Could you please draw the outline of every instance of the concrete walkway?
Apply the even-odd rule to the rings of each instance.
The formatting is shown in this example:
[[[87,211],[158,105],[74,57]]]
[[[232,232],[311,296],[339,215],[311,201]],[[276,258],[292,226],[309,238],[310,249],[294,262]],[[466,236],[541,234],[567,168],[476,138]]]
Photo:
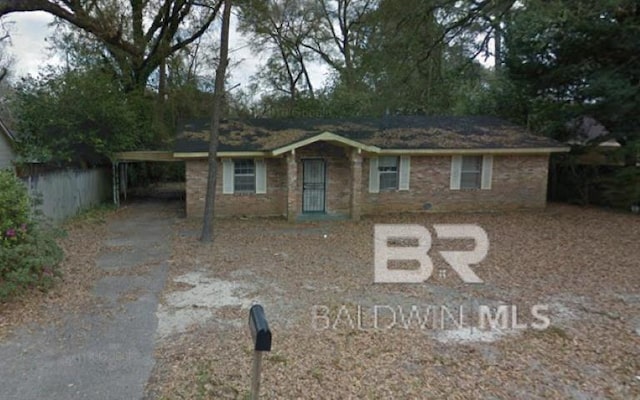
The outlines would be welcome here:
[[[168,271],[167,260],[170,254],[170,232],[176,212],[165,204],[147,202],[133,205],[127,212],[132,218],[111,221],[108,226],[110,234],[104,241],[109,250],[102,253],[96,261],[97,267],[110,271],[110,275],[98,281],[93,292],[97,306],[80,315],[71,314],[61,315],[62,323],[58,326],[38,326],[19,331],[0,345],[0,400],[50,399],[55,400],[90,399],[94,400],[121,399],[141,399],[153,365],[154,336],[157,326],[156,310],[158,305],[158,296],[164,285]]]

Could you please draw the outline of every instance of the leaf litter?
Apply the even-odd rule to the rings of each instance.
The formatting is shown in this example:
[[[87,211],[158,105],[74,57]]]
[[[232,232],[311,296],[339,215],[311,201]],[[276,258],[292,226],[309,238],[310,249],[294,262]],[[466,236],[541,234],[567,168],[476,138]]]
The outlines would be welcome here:
[[[190,306],[209,311],[197,322],[159,340],[156,352],[157,362],[147,389],[147,398],[243,399],[248,397],[252,351],[246,322],[249,305],[256,300],[264,305],[273,333],[273,350],[264,357],[261,399],[430,398],[529,398],[533,399],[640,398],[640,303],[637,298],[640,291],[640,220],[636,216],[591,208],[551,205],[544,210],[501,213],[426,214],[379,216],[360,221],[308,222],[292,225],[279,219],[217,220],[215,244],[201,245],[194,234],[174,235],[170,277],[162,305],[177,312]],[[429,254],[434,263],[434,273],[425,284],[373,284],[373,225],[377,223],[416,223],[427,227],[435,238]],[[437,253],[454,244],[436,239],[431,226],[435,223],[473,223],[485,228],[491,242],[488,258],[473,268],[485,283],[476,285],[465,284],[452,272]],[[430,305],[455,311],[461,304],[472,317],[482,304],[495,312],[502,305],[517,310],[518,323],[527,328],[479,329],[473,317],[458,327],[455,314],[445,327],[408,324],[398,316],[403,312],[404,318],[416,304],[426,315]],[[193,290],[202,284],[211,286],[197,297],[210,295],[220,302],[194,298],[181,304],[170,305],[176,292]],[[545,304],[551,325],[543,330],[532,329],[531,306]],[[393,308],[375,330],[371,320],[375,305]],[[180,221],[175,232],[198,232],[198,221]],[[199,275],[185,287],[185,276]],[[223,296],[211,287],[229,288]]]

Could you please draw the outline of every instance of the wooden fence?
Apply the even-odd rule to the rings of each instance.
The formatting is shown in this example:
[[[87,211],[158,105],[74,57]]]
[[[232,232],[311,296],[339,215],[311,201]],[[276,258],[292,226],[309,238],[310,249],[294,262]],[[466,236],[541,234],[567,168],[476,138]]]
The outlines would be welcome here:
[[[109,200],[111,193],[111,172],[107,169],[63,169],[39,171],[32,169],[20,174],[28,189],[30,195],[39,203],[37,208],[48,218],[55,222],[59,222],[89,208]]]

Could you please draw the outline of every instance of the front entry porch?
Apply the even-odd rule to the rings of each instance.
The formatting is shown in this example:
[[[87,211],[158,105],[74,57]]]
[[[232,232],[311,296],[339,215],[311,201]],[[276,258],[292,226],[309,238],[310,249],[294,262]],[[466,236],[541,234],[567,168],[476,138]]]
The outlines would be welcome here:
[[[338,220],[348,218],[355,220],[360,220],[360,206],[362,186],[362,150],[339,143],[334,143],[323,141],[311,143],[296,149],[292,149],[286,154],[287,176],[287,217],[289,221],[324,220]]]

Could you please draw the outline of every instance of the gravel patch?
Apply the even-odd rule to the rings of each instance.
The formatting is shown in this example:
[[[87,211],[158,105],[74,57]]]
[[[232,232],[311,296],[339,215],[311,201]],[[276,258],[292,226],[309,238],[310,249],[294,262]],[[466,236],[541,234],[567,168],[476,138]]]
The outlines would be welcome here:
[[[178,333],[184,332],[193,325],[206,325],[215,315],[215,310],[228,306],[239,306],[243,309],[248,309],[252,302],[243,296],[251,286],[233,281],[227,281],[209,277],[205,271],[195,271],[174,278],[172,282],[189,286],[187,290],[171,292],[165,296],[165,304],[160,304],[156,314],[158,319],[157,337],[162,338]]]
[[[482,342],[489,343],[494,342],[502,338],[502,337],[508,333],[499,329],[488,330],[484,331],[473,327],[461,328],[451,330],[447,330],[436,333],[435,338],[438,341],[442,343],[469,343]]]

